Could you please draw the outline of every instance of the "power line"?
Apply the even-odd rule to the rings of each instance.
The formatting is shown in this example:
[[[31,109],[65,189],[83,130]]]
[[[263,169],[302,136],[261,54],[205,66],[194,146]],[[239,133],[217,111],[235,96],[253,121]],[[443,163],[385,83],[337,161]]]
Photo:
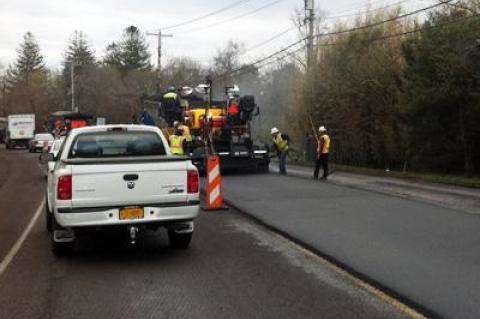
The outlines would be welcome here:
[[[464,18],[454,20],[440,24],[436,25],[432,25],[408,31],[386,35],[384,36],[371,39],[367,39],[361,42],[372,42],[385,40],[389,39],[408,35],[413,34],[420,32],[429,30],[439,28],[458,23],[464,22],[469,20],[480,16],[480,14],[474,14],[474,15]],[[316,45],[321,47],[324,46],[334,46],[338,44],[337,42],[332,42],[334,43],[328,43]]]
[[[358,6],[356,6],[352,8],[349,5],[349,9],[343,9],[345,10],[339,9],[342,10],[336,13],[338,14],[348,14],[353,11],[360,10],[365,8],[365,4],[363,3],[362,5]],[[372,6],[373,7],[377,5],[377,3],[382,5],[386,2],[384,0],[381,0],[377,1],[368,1],[368,6]],[[413,0],[404,0],[400,2],[406,2],[411,1]],[[427,1],[425,0],[415,0],[418,1]],[[360,2],[364,2],[366,1],[362,1]],[[342,7],[345,8],[347,7]]]
[[[321,37],[335,35],[349,33],[370,28],[378,26],[401,19],[414,15],[427,11],[432,9],[449,3],[456,0],[445,0],[433,5],[412,11],[411,12],[396,16],[386,20],[384,20],[374,23],[345,30],[326,33],[320,33],[314,36],[318,37],[316,38]]]
[[[474,15],[464,18],[454,20],[447,22],[441,24],[424,27],[413,30],[396,33],[387,35],[380,37],[369,39],[364,40],[360,42],[373,42],[387,40],[394,38],[400,37],[413,34],[424,31],[445,27],[450,25],[467,21],[471,19],[480,17],[480,14],[474,14]],[[305,48],[305,45],[302,46],[294,51],[288,52],[287,55],[279,57],[273,60],[256,67],[259,69],[276,62],[281,61],[287,58],[297,52]],[[338,42],[333,42],[331,43],[327,43],[316,45],[319,47],[325,47],[338,45]],[[240,71],[236,74],[241,74],[249,71],[248,68],[254,65],[250,65],[246,67],[244,72]]]
[[[295,27],[291,27],[275,35],[268,39],[254,45],[246,49],[246,53],[250,51],[252,51],[264,45],[269,43],[287,33],[288,33],[296,28]]]
[[[366,25],[345,30],[333,32],[325,33],[320,33],[314,36],[318,38],[320,37],[336,35],[349,33],[374,27],[401,19],[427,11],[442,5],[447,4],[455,0],[446,0],[439,3],[400,15],[393,17],[389,19]],[[306,40],[309,37],[305,37],[298,40],[284,48],[254,62],[225,73],[216,77],[217,78],[221,78],[226,76],[232,73],[240,71],[243,69],[249,68],[258,64],[260,64],[278,55],[283,53]]]
[[[283,1],[285,0],[277,0],[272,2],[271,2],[251,11],[238,15],[231,18],[216,22],[199,28],[183,31],[177,32],[177,34],[180,33],[188,33],[200,31],[207,29],[226,23],[240,19],[244,17],[252,15],[258,12],[268,8],[274,5]]]
[[[204,15],[199,17],[195,18],[179,23],[164,27],[162,30],[167,30],[180,27],[191,24],[195,22],[197,22],[207,18],[218,14],[236,7],[247,2],[252,1],[250,0],[241,0],[233,3],[229,5],[217,10]]]
[[[325,20],[337,19],[338,18],[351,17],[358,16],[369,13],[388,9],[388,8],[402,4],[402,3],[412,1],[410,0],[403,0],[388,5],[383,7],[373,9],[361,12],[354,14],[343,15],[329,16],[326,17]],[[255,50],[262,46],[267,44],[287,33],[295,29],[295,27],[291,27],[271,37],[246,49],[247,50],[243,53],[245,54],[248,52]]]
[[[405,2],[412,1],[410,0],[402,0],[389,5],[383,7],[361,12],[354,14],[345,15],[329,16],[328,16],[324,19],[327,20],[338,18],[348,17],[359,16],[363,14],[369,13],[377,11],[385,10],[391,7],[399,5]],[[295,27],[291,27],[271,37],[246,49],[246,50],[243,54],[243,55],[247,53],[248,52],[255,50],[267,44],[289,32],[295,29]]]
[[[403,3],[411,1],[412,0],[403,0],[385,6],[372,9],[368,9],[364,11],[356,13],[341,15],[327,16],[324,20],[329,20],[342,18],[360,16],[364,14],[372,13],[373,12],[385,10],[389,8],[401,5]]]

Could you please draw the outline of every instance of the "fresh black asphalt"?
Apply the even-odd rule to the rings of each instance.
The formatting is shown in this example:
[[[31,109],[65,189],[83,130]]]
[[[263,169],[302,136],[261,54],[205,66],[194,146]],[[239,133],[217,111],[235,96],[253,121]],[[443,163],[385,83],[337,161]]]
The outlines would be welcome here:
[[[429,310],[438,315],[450,318],[480,318],[480,216],[391,196],[339,186],[309,179],[271,174],[246,176],[240,175],[224,176],[223,182],[225,197],[237,207],[265,223],[283,232],[348,267]]]

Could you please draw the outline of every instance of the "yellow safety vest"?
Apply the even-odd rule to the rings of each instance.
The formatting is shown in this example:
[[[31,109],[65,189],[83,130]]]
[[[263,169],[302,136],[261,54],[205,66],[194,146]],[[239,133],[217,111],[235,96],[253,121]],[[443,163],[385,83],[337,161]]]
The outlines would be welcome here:
[[[173,92],[169,92],[165,94],[164,94],[163,98],[166,99],[175,99],[177,98],[177,94]]]
[[[182,136],[174,135],[169,136],[171,153],[175,155],[184,155],[183,145],[184,137]]]
[[[330,137],[326,134],[325,134],[320,137],[320,138],[318,147],[321,154],[327,154],[329,153],[330,143]],[[321,143],[323,139],[323,146]],[[322,148],[321,150],[320,148],[322,146]]]
[[[278,150],[280,151],[284,151],[288,150],[288,141],[283,139],[281,136],[281,135],[279,132],[273,139],[273,141],[277,147]]]
[[[185,139],[188,142],[192,142],[192,136],[191,136],[189,127],[185,125],[181,125],[180,127],[182,130],[182,135]]]

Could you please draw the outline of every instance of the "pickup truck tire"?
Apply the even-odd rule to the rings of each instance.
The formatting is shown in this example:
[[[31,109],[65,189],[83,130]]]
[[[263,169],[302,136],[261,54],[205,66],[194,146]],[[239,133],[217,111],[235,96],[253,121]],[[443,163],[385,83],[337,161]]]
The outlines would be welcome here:
[[[193,233],[177,233],[173,230],[169,230],[168,232],[169,242],[171,247],[177,249],[187,249],[191,241]]]

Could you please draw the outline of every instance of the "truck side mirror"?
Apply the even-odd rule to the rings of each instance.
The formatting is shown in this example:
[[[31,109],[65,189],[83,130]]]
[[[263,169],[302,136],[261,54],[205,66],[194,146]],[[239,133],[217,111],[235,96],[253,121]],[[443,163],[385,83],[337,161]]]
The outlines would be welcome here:
[[[45,164],[46,164],[55,160],[54,155],[51,153],[42,153],[39,157],[39,159],[40,163]]]

